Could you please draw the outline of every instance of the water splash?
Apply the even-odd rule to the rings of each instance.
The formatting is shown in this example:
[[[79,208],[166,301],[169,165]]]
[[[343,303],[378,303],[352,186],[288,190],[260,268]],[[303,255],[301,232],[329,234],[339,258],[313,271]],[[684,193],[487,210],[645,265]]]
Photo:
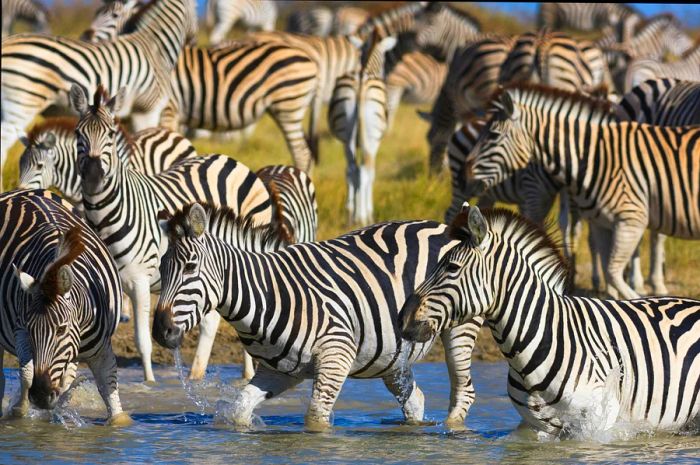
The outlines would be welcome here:
[[[214,415],[214,424],[234,426],[241,430],[240,422],[237,422],[235,418],[239,405],[244,401],[240,398],[233,402],[222,400],[217,401],[216,403]],[[266,426],[264,420],[257,414],[253,413],[249,423],[245,429],[252,431],[256,431],[263,430]]]
[[[185,366],[182,360],[180,349],[178,348],[174,350],[174,361],[178,377],[188,398],[192,401],[199,410],[199,414],[204,414],[206,410],[212,407],[207,398],[198,392],[197,388],[194,383],[187,379],[185,372]]]
[[[54,409],[51,412],[51,423],[59,423],[67,429],[81,428],[86,426],[87,424],[81,417],[79,413],[75,407],[69,405],[76,389],[88,380],[85,376],[80,375],[74,379],[70,386],[61,394]]]

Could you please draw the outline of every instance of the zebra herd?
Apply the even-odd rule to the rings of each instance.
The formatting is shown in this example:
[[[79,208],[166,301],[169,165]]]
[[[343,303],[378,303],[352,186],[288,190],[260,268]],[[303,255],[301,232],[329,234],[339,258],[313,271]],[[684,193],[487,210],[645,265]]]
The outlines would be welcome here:
[[[677,431],[700,422],[700,301],[676,297],[646,297],[638,250],[644,230],[651,230],[651,294],[666,296],[664,237],[700,238],[700,50],[671,15],[646,18],[630,6],[615,4],[542,4],[536,30],[511,36],[484,32],[478,20],[453,4],[411,1],[373,15],[361,8],[316,6],[289,14],[286,32],[276,31],[279,4],[265,0],[207,0],[206,15],[210,46],[196,46],[197,10],[193,0],[114,0],[103,4],[80,40],[37,33],[8,35],[15,16],[47,26],[47,11],[35,0],[3,0],[2,83],[2,168],[15,141],[22,143],[18,189],[0,194],[0,352],[9,351],[19,359],[21,390],[10,414],[24,416],[30,404],[53,409],[73,386],[78,361],[87,361],[114,426],[131,424],[119,399],[116,360],[110,341],[130,301],[145,381],[154,382],[151,336],[161,346],[176,350],[189,330],[201,328],[190,379],[203,379],[221,316],[234,327],[245,349],[245,387],[237,392],[231,416],[237,428],[251,428],[255,407],[309,379],[314,381],[304,423],[311,432],[328,430],[336,400],[347,377],[382,379],[401,407],[406,423],[423,422],[425,398],[411,370],[441,336],[452,390],[446,424],[462,425],[476,396],[471,379],[472,349],[485,323],[509,363],[508,394],[525,422],[546,437],[570,434],[573,418],[596,418],[606,429],[618,421],[646,422],[654,428]],[[448,165],[453,197],[443,224],[426,220],[374,222],[373,189],[377,156],[385,133],[404,129],[390,125],[400,101],[434,105],[420,116],[430,121],[428,165],[435,176]],[[319,122],[326,103],[329,133],[343,144],[347,163],[347,224],[366,226],[333,239],[317,241],[318,209],[313,166],[319,163]],[[251,130],[265,113],[272,117],[282,133],[295,166],[266,166],[256,172],[225,154],[198,154],[189,136]],[[617,301],[577,297],[570,294],[583,219],[589,223],[594,287]],[[542,227],[559,196],[562,251]],[[481,210],[467,202],[476,195],[482,208],[500,202],[518,205],[521,215],[502,209]],[[78,114],[33,121],[51,105]],[[583,40],[561,29],[602,32],[598,41]],[[240,21],[250,33],[227,41],[228,31]],[[151,329],[151,293],[159,294]],[[6,384],[0,375],[0,405]]]

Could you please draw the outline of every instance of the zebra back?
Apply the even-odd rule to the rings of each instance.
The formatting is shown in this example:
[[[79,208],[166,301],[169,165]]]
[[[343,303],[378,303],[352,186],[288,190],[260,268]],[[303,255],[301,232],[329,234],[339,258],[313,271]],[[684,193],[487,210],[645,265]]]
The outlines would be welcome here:
[[[425,9],[417,27],[417,35],[416,39],[419,46],[427,49],[439,59],[443,61],[451,62],[457,50],[479,39],[481,28],[480,24],[474,17],[463,11],[441,2],[432,2]]]
[[[238,21],[242,21],[248,28],[258,28],[266,31],[270,31],[274,30],[278,12],[276,2],[271,0],[207,0],[206,11],[206,22],[208,27],[213,28],[209,37],[211,45],[216,45],[223,41],[229,31]]]
[[[280,165],[273,165],[259,169],[256,174],[266,186],[270,195],[273,212],[273,223],[287,243],[315,242],[318,224],[318,208],[316,198],[315,188],[309,176],[302,171],[293,167]]]
[[[114,0],[107,2],[98,9],[89,28],[83,32],[80,38],[85,41],[96,43],[113,39],[124,32],[124,30],[131,21],[133,16],[139,13],[139,11],[147,5],[140,0]]]
[[[617,116],[622,120],[633,121],[662,126],[683,126],[700,124],[700,82],[691,82],[664,78],[662,79],[648,80],[637,86],[627,93],[615,108]]]

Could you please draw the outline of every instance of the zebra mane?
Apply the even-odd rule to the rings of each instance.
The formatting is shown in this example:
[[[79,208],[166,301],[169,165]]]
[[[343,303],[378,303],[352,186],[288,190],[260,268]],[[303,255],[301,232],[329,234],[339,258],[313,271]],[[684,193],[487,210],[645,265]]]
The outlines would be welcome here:
[[[194,202],[184,206],[171,215],[164,210],[158,213],[159,220],[167,220],[167,233],[172,243],[184,235],[190,236],[194,235],[189,218],[189,212],[193,205],[198,204],[203,207],[209,218],[207,231],[218,230],[222,229],[239,231],[253,242],[264,244],[280,239],[285,240],[280,231],[271,224],[256,224],[252,216],[241,216],[229,207],[225,206],[217,206],[203,202]]]
[[[280,192],[276,181],[273,177],[259,171],[255,173],[263,182],[269,193],[274,216],[274,220],[272,224],[277,226],[277,235],[279,239],[288,244],[296,243],[294,235],[295,231],[290,230],[285,220],[284,215],[285,211],[284,204],[280,197]],[[291,177],[287,171],[281,174],[287,179]]]
[[[529,251],[525,257],[531,259],[529,263],[534,271],[547,272],[553,279],[546,284],[553,289],[560,289],[566,293],[571,289],[570,266],[561,253],[562,245],[553,239],[552,235],[546,231],[553,230],[553,225],[548,222],[541,226],[527,218],[512,211],[502,208],[484,209],[482,214],[488,226],[488,230],[502,237],[505,241],[515,244],[527,244]],[[459,212],[448,229],[448,234],[451,239],[466,242],[470,247],[475,247],[474,239],[465,227],[468,223],[468,216],[466,212]]]
[[[83,241],[80,226],[75,225],[64,234],[59,242],[56,259],[51,263],[45,272],[41,281],[41,291],[44,297],[50,300],[55,299],[60,293],[59,289],[61,285],[60,280],[62,279],[61,268],[66,265],[70,265],[74,261],[85,251],[85,244]]]
[[[74,134],[78,119],[78,118],[70,116],[65,116],[63,117],[55,117],[49,118],[37,124],[31,129],[27,135],[27,138],[32,146],[38,143],[40,138],[48,132],[63,134]]]
[[[481,23],[472,15],[461,9],[456,8],[447,3],[441,2],[430,2],[425,9],[425,13],[438,13],[442,11],[446,11],[450,14],[455,16],[461,20],[470,23],[479,31],[481,30]]]
[[[662,13],[640,20],[636,25],[633,32],[635,36],[644,31],[651,25],[658,23],[667,23],[667,25],[673,25],[679,28],[681,27],[680,23],[674,15],[670,13]]]
[[[136,31],[140,25],[141,21],[160,0],[151,0],[149,3],[139,2],[139,6],[129,19],[125,22],[122,29],[121,34],[130,34]]]
[[[588,107],[593,112],[601,115],[614,118],[612,102],[604,98],[597,98],[579,93],[575,93],[560,89],[533,83],[514,83],[501,88],[494,92],[492,97],[490,107],[500,108],[500,96],[507,90],[515,90],[522,94],[538,94],[547,98],[549,102],[560,100],[568,100],[574,103],[579,103]]]

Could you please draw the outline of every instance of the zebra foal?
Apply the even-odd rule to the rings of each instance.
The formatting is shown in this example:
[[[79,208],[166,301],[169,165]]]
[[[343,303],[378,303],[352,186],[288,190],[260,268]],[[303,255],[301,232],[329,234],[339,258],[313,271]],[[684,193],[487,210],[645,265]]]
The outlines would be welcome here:
[[[485,319],[509,365],[508,394],[513,404],[527,424],[547,437],[565,436],[577,431],[577,423],[584,421],[597,430],[607,430],[618,422],[641,423],[654,429],[676,431],[692,425],[700,418],[700,353],[697,349],[700,326],[700,301],[675,297],[661,297],[622,301],[566,296],[567,268],[552,240],[545,232],[519,216],[507,210],[496,210],[482,215],[477,208],[466,205],[450,226],[450,237],[460,242],[443,257],[431,274],[414,292],[403,307],[403,336],[418,343],[427,340],[439,331],[478,316]]]
[[[54,194],[41,190],[15,190],[0,195],[0,308],[0,364],[4,350],[17,355],[20,367],[21,394],[19,400],[12,408],[12,415],[25,416],[30,402],[44,410],[56,407],[60,393],[72,383],[78,361],[85,361],[94,375],[98,390],[106,406],[110,425],[125,426],[131,423],[129,415],[123,412],[118,391],[116,359],[110,341],[117,327],[122,301],[122,289],[116,265],[102,242],[83,222],[70,211],[70,205]],[[0,405],[4,394],[5,378],[0,365]]]

